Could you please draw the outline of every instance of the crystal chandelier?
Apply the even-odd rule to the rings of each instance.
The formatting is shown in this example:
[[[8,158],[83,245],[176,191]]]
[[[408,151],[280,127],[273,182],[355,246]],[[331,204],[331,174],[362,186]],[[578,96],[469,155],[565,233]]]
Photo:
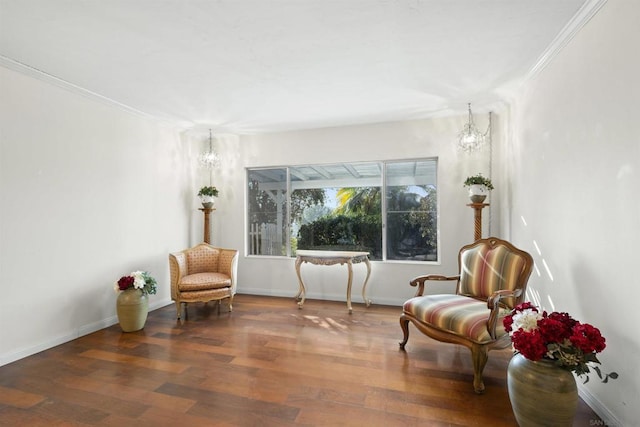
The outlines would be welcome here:
[[[458,136],[458,148],[466,153],[470,153],[479,149],[484,144],[486,133],[483,133],[478,130],[473,121],[470,103],[468,105],[468,122]]]
[[[210,128],[209,131],[209,150],[199,155],[198,158],[199,163],[204,167],[208,169],[212,169],[217,165],[219,160],[217,154],[213,151],[212,142],[212,133]]]

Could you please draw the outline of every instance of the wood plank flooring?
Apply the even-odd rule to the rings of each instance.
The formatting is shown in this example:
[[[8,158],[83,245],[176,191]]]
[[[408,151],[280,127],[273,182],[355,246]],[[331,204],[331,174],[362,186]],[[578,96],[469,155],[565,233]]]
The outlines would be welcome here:
[[[484,376],[486,387],[484,396],[473,393],[471,359],[467,348],[432,341],[410,325],[410,337],[406,353],[398,349],[402,334],[398,321],[400,307],[355,304],[353,314],[349,315],[344,302],[308,300],[300,311],[293,299],[243,295],[236,295],[233,313],[227,313],[224,302],[219,315],[214,304],[190,304],[187,321],[176,321],[174,305],[151,311],[144,330],[125,334],[116,325],[0,368],[0,426],[162,426],[166,425],[207,426],[516,426],[506,390],[506,367],[511,354],[509,350],[491,352]],[[600,419],[581,400],[574,426],[588,426]]]

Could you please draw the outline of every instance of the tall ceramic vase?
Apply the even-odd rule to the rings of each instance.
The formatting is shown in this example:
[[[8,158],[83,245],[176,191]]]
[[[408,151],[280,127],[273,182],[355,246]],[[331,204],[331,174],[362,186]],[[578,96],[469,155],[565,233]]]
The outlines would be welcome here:
[[[148,296],[139,289],[130,288],[120,293],[117,298],[116,304],[118,320],[122,330],[125,332],[130,332],[137,331],[144,328],[148,312]]]
[[[508,392],[515,417],[520,427],[563,426],[572,426],[578,403],[578,395],[576,383],[573,373],[569,371],[558,367],[550,360],[532,361],[517,353],[510,361],[507,372]]]

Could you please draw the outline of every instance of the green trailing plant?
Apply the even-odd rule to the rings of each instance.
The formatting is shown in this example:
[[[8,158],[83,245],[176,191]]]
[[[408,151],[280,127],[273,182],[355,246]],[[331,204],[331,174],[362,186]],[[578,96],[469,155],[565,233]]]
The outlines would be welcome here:
[[[476,175],[470,176],[466,178],[463,185],[466,187],[470,187],[472,185],[481,185],[485,186],[488,190],[492,190],[495,188],[494,187],[490,179],[485,177],[480,173]]]
[[[203,186],[199,191],[197,195],[200,197],[205,196],[217,197],[219,192],[217,188],[214,186]]]

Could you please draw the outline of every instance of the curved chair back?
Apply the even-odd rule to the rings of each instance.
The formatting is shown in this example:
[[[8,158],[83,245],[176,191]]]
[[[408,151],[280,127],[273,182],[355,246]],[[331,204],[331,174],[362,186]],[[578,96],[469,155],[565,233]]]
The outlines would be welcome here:
[[[459,267],[460,279],[458,285],[457,294],[485,300],[495,292],[499,290],[513,290],[525,288],[533,266],[533,259],[528,253],[517,248],[508,242],[497,238],[486,238],[462,247],[459,253]],[[516,305],[524,300],[524,291],[516,298],[507,298],[501,301],[506,306],[511,309]]]
[[[185,250],[187,261],[187,268],[188,274],[195,274],[205,272],[219,271],[218,262],[219,264],[220,249],[211,246],[211,245],[202,243],[192,248]]]

